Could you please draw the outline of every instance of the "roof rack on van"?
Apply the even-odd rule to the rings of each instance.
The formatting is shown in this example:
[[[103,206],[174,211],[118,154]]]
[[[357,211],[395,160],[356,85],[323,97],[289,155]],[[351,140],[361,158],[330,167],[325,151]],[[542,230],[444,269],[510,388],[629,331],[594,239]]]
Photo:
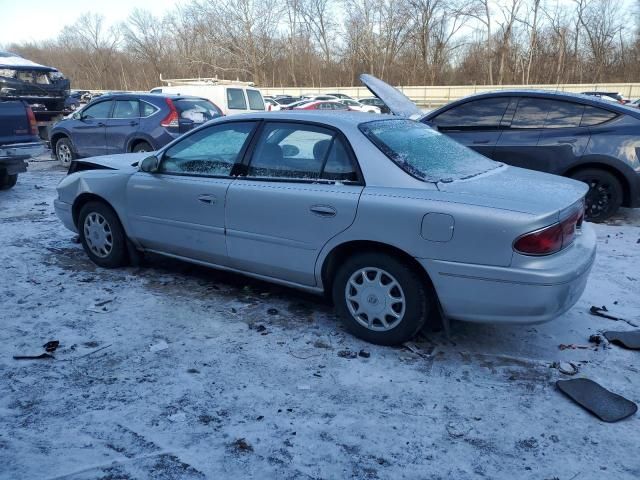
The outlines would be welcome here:
[[[168,86],[189,85],[211,86],[214,85],[238,85],[255,86],[255,82],[245,82],[237,80],[231,80],[219,79],[216,77],[183,78],[181,79],[164,79],[160,73],[160,81],[168,84]]]

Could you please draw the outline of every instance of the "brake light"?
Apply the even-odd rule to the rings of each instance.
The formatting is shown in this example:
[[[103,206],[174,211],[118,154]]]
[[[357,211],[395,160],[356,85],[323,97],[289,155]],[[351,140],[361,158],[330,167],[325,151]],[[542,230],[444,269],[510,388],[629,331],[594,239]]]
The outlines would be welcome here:
[[[172,100],[167,97],[165,100],[171,112],[159,123],[163,127],[168,127],[179,128],[179,117],[178,112]]]
[[[580,209],[560,222],[533,232],[528,233],[521,236],[514,242],[514,249],[518,252],[527,255],[548,255],[559,251],[568,246],[574,241],[577,232],[581,226],[584,218],[584,208]]]
[[[33,111],[30,106],[27,106],[27,115],[29,122],[30,126],[31,134],[36,136],[39,134],[36,119]]]

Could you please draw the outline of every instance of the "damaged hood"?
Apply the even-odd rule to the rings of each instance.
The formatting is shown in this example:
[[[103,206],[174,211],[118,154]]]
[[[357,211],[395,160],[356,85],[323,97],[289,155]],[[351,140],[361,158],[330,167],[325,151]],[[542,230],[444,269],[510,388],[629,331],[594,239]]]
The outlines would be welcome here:
[[[15,54],[8,52],[0,51],[0,68],[8,68],[12,69],[17,68],[26,68],[30,69],[50,71],[54,72],[58,70],[57,69],[39,64],[21,57]]]
[[[75,162],[88,165],[95,165],[115,170],[129,171],[133,172],[138,170],[138,165],[143,159],[153,155],[153,152],[142,152],[138,153],[131,153],[108,155],[87,158],[75,160]]]
[[[396,88],[370,74],[361,74],[359,78],[364,85],[376,96],[382,100],[389,108],[393,114],[415,120],[422,118],[424,114],[413,101]]]

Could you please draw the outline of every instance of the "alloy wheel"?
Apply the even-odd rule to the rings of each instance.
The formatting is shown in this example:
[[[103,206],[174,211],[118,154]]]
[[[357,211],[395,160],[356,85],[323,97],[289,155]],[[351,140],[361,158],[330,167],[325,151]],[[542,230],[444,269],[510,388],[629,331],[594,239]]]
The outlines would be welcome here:
[[[70,148],[65,142],[57,144],[57,156],[62,165],[67,166],[71,163],[72,159],[72,153]]]

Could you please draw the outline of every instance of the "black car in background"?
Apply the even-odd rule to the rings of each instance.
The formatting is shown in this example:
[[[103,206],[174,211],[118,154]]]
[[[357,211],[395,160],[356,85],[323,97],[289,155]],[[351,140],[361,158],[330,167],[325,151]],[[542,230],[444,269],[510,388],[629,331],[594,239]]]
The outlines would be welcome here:
[[[118,153],[154,151],[167,144],[182,134],[212,119],[223,115],[222,111],[210,101],[202,98],[172,94],[144,94],[124,93],[102,95],[56,124],[51,130],[49,136],[52,151],[61,164],[67,166],[76,158]]]
[[[64,108],[65,100],[70,92],[70,82],[63,74],[53,67],[44,66],[23,58],[13,53],[0,51],[0,99],[10,100],[19,98],[30,104],[33,110],[55,112],[61,112]]]
[[[516,166],[570,177],[587,183],[590,187],[586,200],[586,217],[592,221],[602,221],[613,215],[620,206],[640,207],[640,110],[585,95],[541,91],[509,90],[477,94],[451,103],[427,114],[422,120],[463,144],[492,159]]]

